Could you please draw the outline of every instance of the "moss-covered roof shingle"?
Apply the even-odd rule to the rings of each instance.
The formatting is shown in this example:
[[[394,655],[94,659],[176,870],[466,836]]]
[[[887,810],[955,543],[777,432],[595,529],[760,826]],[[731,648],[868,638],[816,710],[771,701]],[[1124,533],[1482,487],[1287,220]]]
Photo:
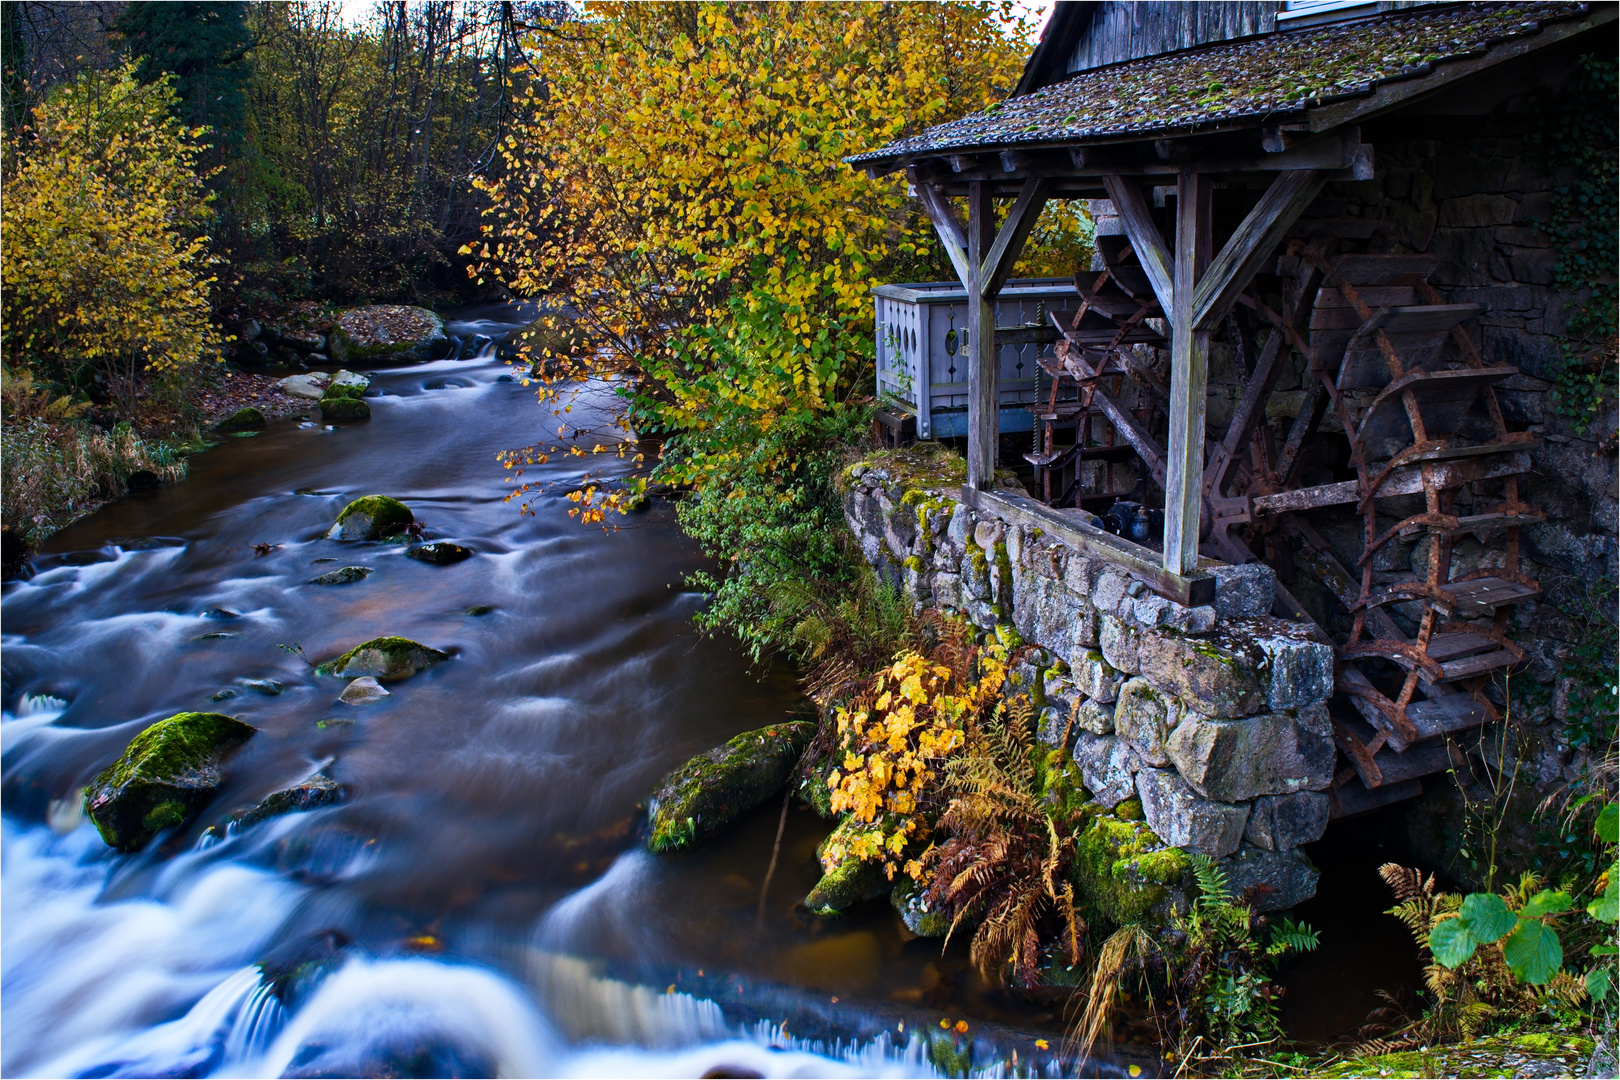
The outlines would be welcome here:
[[[847,159],[853,164],[1028,145],[1078,144],[1093,140],[1194,131],[1214,125],[1281,120],[1327,102],[1369,93],[1381,82],[1427,76],[1437,64],[1481,53],[1492,45],[1537,32],[1545,22],[1581,15],[1589,4],[1544,0],[1530,3],[1466,3],[1408,10],[1365,21],[1330,25],[1163,55],[1090,70],[1026,95],[1016,96],[978,113]]]

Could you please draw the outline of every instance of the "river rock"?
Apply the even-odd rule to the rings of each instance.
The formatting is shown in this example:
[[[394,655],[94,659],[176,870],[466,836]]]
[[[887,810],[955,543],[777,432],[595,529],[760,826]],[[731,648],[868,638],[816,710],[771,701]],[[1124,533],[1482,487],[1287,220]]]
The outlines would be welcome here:
[[[341,511],[327,538],[343,540],[374,540],[403,531],[414,522],[414,515],[405,504],[387,496],[371,495],[354,500]]]
[[[408,548],[405,553],[409,557],[427,563],[438,565],[445,565],[455,563],[471,557],[474,553],[471,549],[447,541],[438,541],[418,545]]]
[[[351,681],[337,699],[344,704],[357,706],[379,700],[384,697],[390,696],[390,692],[381,686],[374,676],[364,676]]]
[[[323,397],[329,378],[325,373],[311,372],[290,376],[279,380],[277,384],[282,390],[291,395],[317,401]]]
[[[929,901],[926,889],[920,887],[907,876],[898,874],[890,897],[891,903],[909,932],[919,937],[944,937],[950,931],[951,919],[947,913]]]
[[[347,796],[347,790],[322,770],[297,783],[269,794],[252,807],[234,812],[226,818],[226,825],[234,824],[239,830],[248,828],[268,818],[290,813],[307,811],[343,801]],[[223,831],[211,826],[209,832],[217,836]]]
[[[327,572],[309,580],[306,584],[324,586],[344,585],[364,580],[371,573],[371,568],[360,566],[347,566]]]
[[[894,886],[880,861],[866,861],[851,855],[836,856],[833,849],[846,850],[851,833],[873,827],[856,822],[852,817],[846,817],[818,847],[817,854],[824,871],[821,878],[802,902],[805,907],[818,915],[827,916],[837,915],[859,903],[882,896]]]
[[[246,406],[239,409],[229,417],[215,425],[214,430],[222,434],[264,429],[268,424],[261,410],[251,406]]]
[[[211,801],[222,780],[220,765],[228,754],[250,738],[258,730],[234,718],[216,713],[184,712],[153,724],[134,738],[119,759],[95,777],[85,792],[85,808],[106,843],[124,852],[140,850],[161,830],[187,824]]]
[[[370,385],[370,378],[366,375],[344,369],[334,374],[326,388],[324,396],[328,398],[346,397],[359,398],[364,396]]]
[[[370,419],[371,414],[370,405],[359,397],[322,397],[320,404],[322,419],[330,423],[351,422]]]
[[[728,827],[737,817],[777,793],[787,781],[802,752],[816,730],[811,721],[791,721],[739,734],[725,744],[698,755],[664,777],[648,801],[650,829],[645,844],[654,853],[674,852],[688,848]]]
[[[424,308],[398,305],[372,305],[348,310],[339,317],[327,342],[329,353],[341,361],[364,358],[397,358],[423,360],[433,359],[447,349],[448,342],[442,321],[436,314]]]
[[[364,642],[335,659],[319,666],[316,670],[321,674],[352,678],[363,676],[373,676],[382,681],[392,681],[406,678],[448,659],[449,654],[402,637],[386,636]]]

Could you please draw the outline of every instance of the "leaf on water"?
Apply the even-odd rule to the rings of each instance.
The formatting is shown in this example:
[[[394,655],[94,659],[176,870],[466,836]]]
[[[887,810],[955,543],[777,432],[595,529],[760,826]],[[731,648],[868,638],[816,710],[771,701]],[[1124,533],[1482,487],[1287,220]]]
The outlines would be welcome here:
[[[1477,893],[1466,896],[1461,909],[1462,919],[1466,922],[1470,936],[1478,943],[1494,942],[1513,930],[1519,917],[1508,908],[1502,897],[1487,893]]]
[[[1523,919],[1503,945],[1504,958],[1512,971],[1522,980],[1533,985],[1544,985],[1556,974],[1562,964],[1562,949],[1556,931],[1536,919]]]

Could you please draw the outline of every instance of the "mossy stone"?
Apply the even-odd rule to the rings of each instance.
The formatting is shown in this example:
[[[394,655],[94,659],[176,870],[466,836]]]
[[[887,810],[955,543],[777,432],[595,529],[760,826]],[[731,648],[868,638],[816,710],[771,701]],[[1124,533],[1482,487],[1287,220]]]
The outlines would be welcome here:
[[[449,654],[403,637],[387,636],[369,640],[317,668],[320,674],[351,678],[371,676],[384,681],[403,679],[449,659]]]
[[[733,821],[783,788],[815,730],[814,722],[801,720],[778,724],[740,734],[723,745],[696,756],[664,777],[648,801],[650,829],[645,843],[653,853],[671,853],[689,848],[728,827]]]
[[[375,540],[404,531],[414,522],[414,516],[408,507],[398,500],[382,495],[370,495],[352,501],[340,513],[327,537],[342,540]]]
[[[137,851],[146,845],[158,831],[187,823],[211,801],[221,781],[220,765],[226,755],[251,737],[257,729],[234,718],[216,713],[184,712],[155,723],[135,737],[117,761],[97,775],[85,791],[85,810],[108,845],[123,851]]]
[[[409,547],[404,554],[418,561],[436,565],[446,565],[465,560],[475,553],[466,547],[446,541],[437,541]]]
[[[332,586],[352,583],[364,580],[371,571],[369,567],[355,566],[347,566],[327,572],[309,580],[306,584],[322,586]]]
[[[930,902],[926,891],[908,877],[899,874],[890,895],[890,901],[908,930],[919,937],[945,937],[951,929],[951,918],[945,911]]]
[[[1162,902],[1184,895],[1192,880],[1190,857],[1179,848],[1166,847],[1144,822],[1104,815],[1100,807],[1088,808],[1090,823],[1078,832],[1070,874],[1085,908],[1118,925],[1155,920]]]
[[[406,359],[428,360],[443,352],[448,342],[442,320],[434,312],[419,307],[396,305],[371,305],[352,309],[339,316],[329,337],[328,346],[330,353],[342,363],[352,359],[395,357]]]
[[[330,423],[349,422],[369,419],[371,415],[369,404],[359,397],[323,397],[320,403],[322,418]]]
[[[258,408],[247,406],[239,409],[229,417],[216,424],[214,430],[223,434],[260,430],[267,426],[267,420]]]
[[[861,902],[879,897],[890,891],[892,885],[881,863],[864,861],[851,856],[845,858],[824,874],[803,901],[804,906],[820,916],[838,915]]]

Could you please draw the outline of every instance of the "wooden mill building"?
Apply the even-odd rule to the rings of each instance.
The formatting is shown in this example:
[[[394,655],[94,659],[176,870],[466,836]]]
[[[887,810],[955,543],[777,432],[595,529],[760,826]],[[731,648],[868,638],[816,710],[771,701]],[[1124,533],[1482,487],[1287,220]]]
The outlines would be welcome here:
[[[1268,562],[1279,576],[1276,614],[1313,624],[1338,650],[1335,734],[1350,776],[1388,791],[1457,762],[1454,737],[1499,718],[1504,699],[1492,681],[1537,659],[1528,649],[1545,567],[1580,575],[1613,562],[1600,521],[1585,533],[1537,505],[1539,492],[1564,505],[1584,480],[1544,478],[1561,470],[1546,403],[1569,299],[1554,287],[1558,256],[1546,230],[1559,180],[1534,143],[1536,96],[1562,84],[1584,55],[1615,57],[1616,6],[1584,3],[1122,2],[1059,2],[1012,97],[990,108],[849,159],[876,178],[902,171],[936,228],[967,300],[960,362],[969,476],[963,501],[1045,527],[1125,568],[1161,594],[1188,605],[1210,602],[1209,563]],[[1041,209],[1051,199],[1087,199],[1098,228],[1094,265],[1078,268],[1062,302],[1043,303],[1043,321],[996,327],[995,308]],[[1032,393],[1016,406],[1030,412],[1028,497],[993,483],[1005,455],[1001,351],[1033,342],[1042,350]],[[1100,529],[1096,515],[1121,502],[1120,470],[1139,479],[1131,504],[1148,527]]]

